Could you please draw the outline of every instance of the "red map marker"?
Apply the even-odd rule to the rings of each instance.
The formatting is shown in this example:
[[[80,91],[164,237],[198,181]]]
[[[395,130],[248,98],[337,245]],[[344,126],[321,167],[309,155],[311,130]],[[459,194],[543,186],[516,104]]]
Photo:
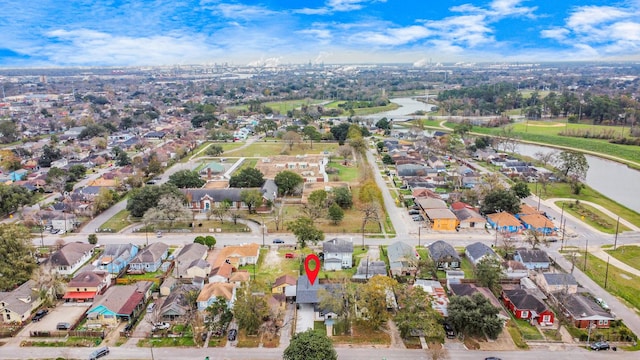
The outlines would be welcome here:
[[[315,254],[309,254],[305,259],[304,265],[306,274],[308,277],[311,284],[312,285],[314,284],[320,269],[320,261],[317,255]],[[313,270],[310,266],[311,261],[312,262],[314,263],[313,268]]]

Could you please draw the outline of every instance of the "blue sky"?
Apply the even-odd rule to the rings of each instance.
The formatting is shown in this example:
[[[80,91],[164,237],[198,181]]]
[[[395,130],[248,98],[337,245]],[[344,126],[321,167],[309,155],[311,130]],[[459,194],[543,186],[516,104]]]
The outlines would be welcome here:
[[[266,65],[294,63],[396,63],[461,62],[508,61],[535,62],[565,60],[640,60],[640,0],[612,1],[582,0],[320,0],[83,0],[0,0],[0,67],[79,66],[122,66],[215,63]]]

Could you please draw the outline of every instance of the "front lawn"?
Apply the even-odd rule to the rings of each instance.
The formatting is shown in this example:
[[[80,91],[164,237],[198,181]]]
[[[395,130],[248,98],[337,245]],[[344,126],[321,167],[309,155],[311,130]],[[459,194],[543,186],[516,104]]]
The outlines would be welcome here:
[[[128,210],[121,210],[111,218],[101,225],[101,229],[111,229],[110,233],[111,232],[118,232],[128,226],[132,224],[130,218],[130,214]],[[88,229],[92,231],[94,229]]]
[[[617,220],[610,217],[594,207],[584,203],[568,202],[562,202],[560,201],[555,204],[562,208],[564,203],[564,211],[582,220],[589,225],[602,232],[611,234],[615,234],[616,230],[619,232],[630,231],[631,229],[621,223],[617,226]]]
[[[237,343],[237,347],[240,348],[255,348],[259,346],[260,342],[260,336],[258,335],[247,335],[245,329],[239,329],[238,334]]]
[[[635,245],[627,245],[625,246],[618,246],[615,251],[612,249],[604,250],[609,254],[615,258],[628,265],[639,270],[640,270],[640,264],[637,259],[640,259],[640,247]]]
[[[382,329],[376,330],[369,329],[363,322],[358,321],[354,321],[352,328],[352,333],[349,335],[336,335],[331,338],[334,344],[353,344],[382,345],[391,345],[391,339],[388,333],[384,332]]]

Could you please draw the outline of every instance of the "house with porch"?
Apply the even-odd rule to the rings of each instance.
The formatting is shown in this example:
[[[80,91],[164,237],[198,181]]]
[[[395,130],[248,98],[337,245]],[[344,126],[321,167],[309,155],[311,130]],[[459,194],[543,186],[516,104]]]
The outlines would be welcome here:
[[[160,242],[155,242],[144,248],[133,258],[129,264],[128,273],[151,273],[157,271],[160,267],[165,259],[167,259],[169,247],[167,244]]]
[[[31,313],[42,303],[42,301],[37,290],[37,283],[33,280],[29,280],[24,283],[13,290],[0,292],[0,313],[3,323],[7,324],[16,323],[23,323],[31,317]]]
[[[413,246],[401,241],[397,241],[387,247],[387,255],[389,260],[391,276],[413,276],[417,271],[417,267],[418,255]]]
[[[480,242],[476,242],[465,247],[465,255],[471,262],[475,266],[483,259],[488,257],[492,257],[500,261],[500,257],[488,246]]]
[[[68,276],[75,272],[92,257],[95,246],[91,244],[76,242],[66,244],[61,248],[53,253],[45,262],[44,265],[50,267],[52,271],[62,275]]]
[[[559,305],[572,323],[578,328],[587,329],[591,326],[594,326],[599,329],[608,329],[611,325],[612,321],[615,321],[615,317],[610,313],[606,311],[599,305],[595,301],[593,297],[583,294],[571,293],[573,294],[560,295],[558,299]]]
[[[529,292],[525,289],[504,289],[502,292],[502,296],[503,302],[506,308],[511,311],[515,318],[520,319],[529,320],[530,323],[536,323],[542,325],[552,325],[555,319],[555,315],[542,300]]]
[[[353,243],[347,240],[336,238],[323,242],[323,252],[324,256],[323,267],[325,271],[349,269],[353,266]]]
[[[220,250],[213,265],[214,268],[219,266],[226,262],[237,268],[241,266],[256,264],[259,256],[260,245],[255,243],[249,243],[251,244],[235,245],[226,246]]]
[[[429,256],[436,265],[438,269],[459,269],[461,261],[460,257],[456,251],[453,246],[441,240],[438,240],[427,247],[429,254]]]
[[[513,215],[507,212],[500,212],[487,215],[487,221],[490,226],[497,231],[505,233],[519,233],[525,229],[524,225]]]
[[[551,262],[546,252],[542,250],[538,249],[517,249],[514,254],[514,260],[515,260],[523,264],[530,270],[547,270],[550,268]]]
[[[487,222],[487,220],[483,217],[476,211],[474,209],[466,208],[467,207],[456,210],[453,210],[453,212],[456,216],[458,220],[458,224],[460,229],[485,229]]]
[[[217,300],[218,296],[224,298],[227,304],[230,309],[232,308],[236,298],[236,285],[232,283],[214,283],[212,284],[205,284],[197,298],[197,307],[199,311],[203,311]]]
[[[520,215],[519,218],[522,223],[527,230],[531,230],[544,235],[551,235],[557,233],[557,228],[553,222],[543,215],[539,214],[531,214],[529,215]]]
[[[160,318],[165,321],[173,321],[181,319],[189,313],[190,307],[188,293],[191,292],[199,292],[200,290],[197,286],[190,284],[180,284],[172,290],[166,298],[159,311]]]
[[[544,273],[535,275],[535,281],[542,291],[547,294],[561,292],[572,294],[577,293],[578,288],[578,284],[575,278],[572,274],[558,273]]]
[[[97,267],[102,270],[105,270],[113,274],[117,274],[124,270],[131,261],[138,254],[138,246],[130,243],[128,244],[106,244],[104,250],[97,262]]]
[[[128,321],[145,309],[145,304],[147,300],[151,295],[151,289],[154,282],[144,281],[140,281],[131,285],[123,285],[110,287],[103,295],[99,295],[95,300],[92,306],[86,313],[88,327],[116,326],[121,321]]]
[[[191,279],[195,276],[206,277],[210,272],[211,265],[206,260],[208,253],[208,247],[198,243],[191,243],[184,246],[175,257],[174,276],[179,279]]]
[[[66,303],[78,303],[93,302],[96,297],[97,296],[105,292],[107,288],[111,285],[112,278],[110,272],[98,270],[100,271],[83,271],[76,274],[72,280],[67,283],[64,296],[63,297]]]

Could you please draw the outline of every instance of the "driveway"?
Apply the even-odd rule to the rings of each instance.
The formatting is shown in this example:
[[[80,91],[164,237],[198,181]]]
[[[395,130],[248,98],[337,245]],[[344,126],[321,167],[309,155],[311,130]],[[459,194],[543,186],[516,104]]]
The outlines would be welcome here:
[[[30,338],[30,331],[56,331],[57,324],[61,322],[66,322],[73,324],[80,319],[87,310],[88,310],[89,306],[66,306],[60,305],[49,309],[49,313],[37,322],[32,322],[23,327],[23,328],[15,337],[6,339],[8,343],[19,343],[24,340]]]
[[[309,329],[314,329],[314,308],[312,304],[300,304],[300,308],[297,310],[296,327],[296,333],[304,332]]]

